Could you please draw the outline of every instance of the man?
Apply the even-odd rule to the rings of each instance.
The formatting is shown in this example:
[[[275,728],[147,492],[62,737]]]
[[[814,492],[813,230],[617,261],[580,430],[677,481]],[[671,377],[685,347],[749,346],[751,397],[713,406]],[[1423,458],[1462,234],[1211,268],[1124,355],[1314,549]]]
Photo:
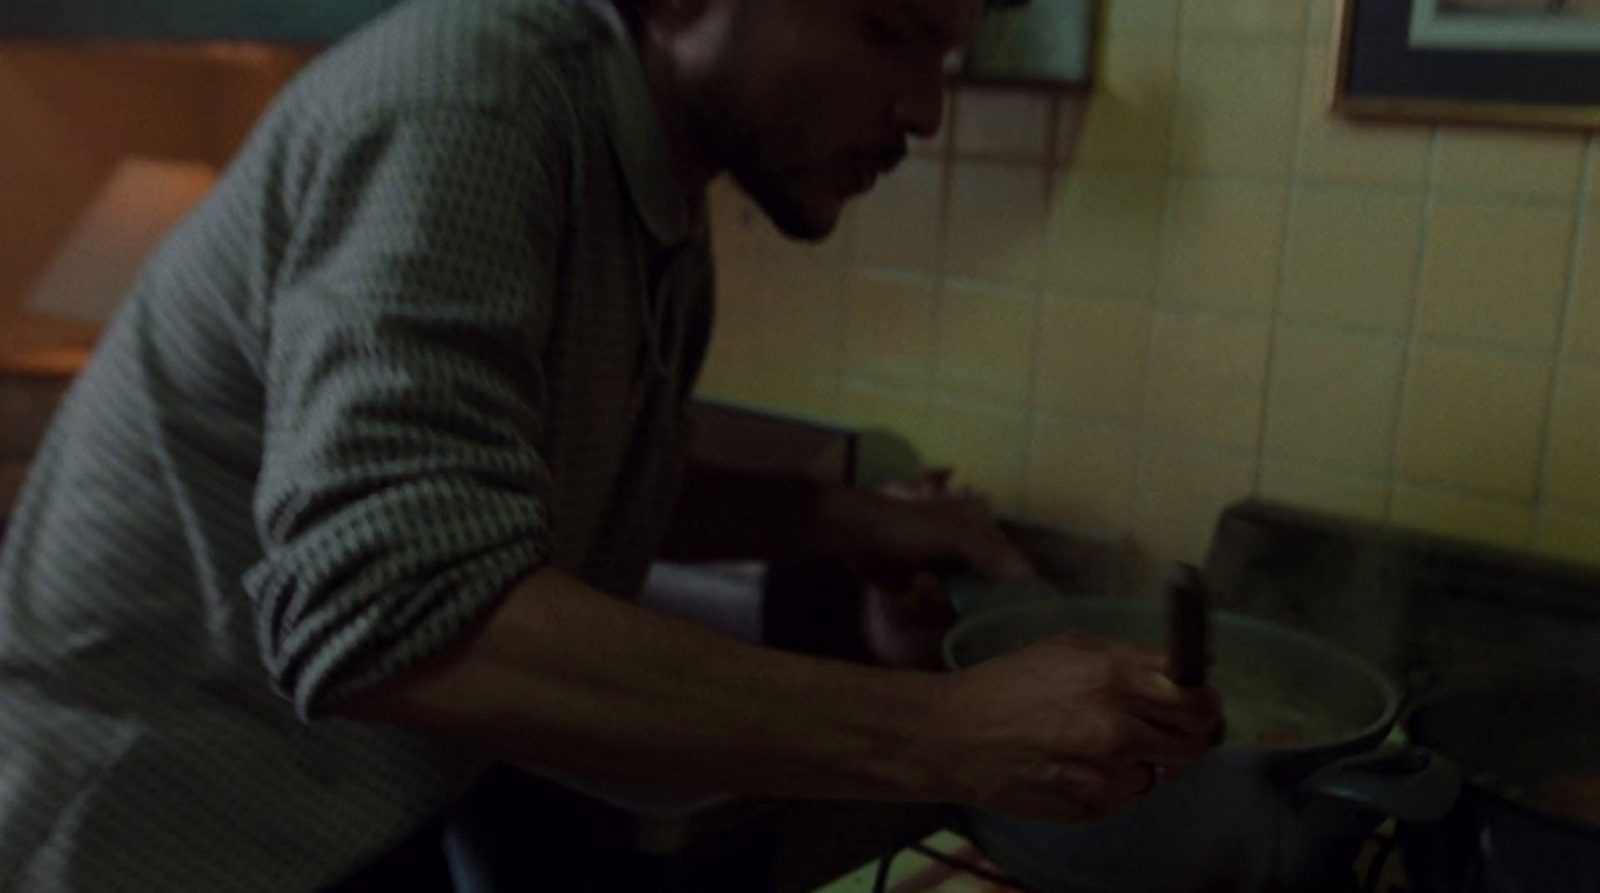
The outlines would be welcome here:
[[[206,204],[157,253],[53,424],[23,496],[0,568],[0,891],[308,891],[355,888],[461,796],[494,758],[612,781],[772,795],[962,802],[1071,822],[1104,816],[1199,758],[1219,709],[1212,693],[1178,691],[1155,655],[1095,642],[1055,642],[956,676],[868,668],[764,650],[629,604],[654,557],[741,553],[829,558],[894,583],[921,569],[968,565],[998,577],[1026,572],[980,505],[958,500],[916,506],[854,492],[684,468],[684,411],[709,335],[711,289],[703,190],[712,175],[730,172],[789,235],[815,240],[832,230],[844,204],[902,157],[906,138],[939,129],[943,57],[973,31],[978,0],[647,0],[613,8],[571,0],[434,0],[406,5],[318,61],[285,92]],[[715,532],[672,523],[680,501],[713,500],[726,519]]]

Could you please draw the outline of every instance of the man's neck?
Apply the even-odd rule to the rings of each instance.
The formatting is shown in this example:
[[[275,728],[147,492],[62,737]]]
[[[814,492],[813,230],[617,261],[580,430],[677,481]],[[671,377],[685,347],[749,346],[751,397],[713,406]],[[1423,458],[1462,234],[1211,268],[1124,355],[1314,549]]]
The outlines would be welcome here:
[[[700,191],[721,171],[721,167],[702,148],[694,137],[673,61],[650,37],[647,26],[638,36],[637,42],[642,66],[675,163],[685,179],[685,187],[692,192]]]

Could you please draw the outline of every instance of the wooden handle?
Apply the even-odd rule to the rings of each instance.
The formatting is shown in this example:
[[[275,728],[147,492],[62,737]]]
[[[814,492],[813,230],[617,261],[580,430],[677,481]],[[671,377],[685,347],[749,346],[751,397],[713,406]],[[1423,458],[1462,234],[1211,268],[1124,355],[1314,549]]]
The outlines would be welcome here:
[[[1198,569],[1186,564],[1175,564],[1167,577],[1168,600],[1168,632],[1169,666],[1173,681],[1184,687],[1202,687],[1207,684],[1209,637],[1209,601],[1203,580]]]

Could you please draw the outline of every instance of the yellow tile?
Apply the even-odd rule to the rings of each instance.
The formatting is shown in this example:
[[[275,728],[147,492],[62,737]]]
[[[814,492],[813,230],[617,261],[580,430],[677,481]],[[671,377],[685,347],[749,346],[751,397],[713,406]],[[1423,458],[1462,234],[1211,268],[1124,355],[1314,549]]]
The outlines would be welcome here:
[[[1308,19],[1308,0],[1188,0],[1184,8],[1183,28],[1185,36],[1198,35],[1219,35],[1261,37],[1286,37],[1299,38],[1303,35]]]
[[[1004,88],[966,87],[955,93],[956,123],[953,133],[957,153],[1016,156],[1026,159],[1042,159],[1046,153],[1050,123],[1050,102],[1047,96],[1038,92]]]
[[[930,464],[953,467],[957,483],[966,483],[994,497],[997,510],[1013,513],[1019,507],[1022,488],[1026,473],[1026,453],[1029,441],[1027,418],[1021,411],[1006,411],[987,406],[935,402],[930,408],[931,431],[919,445]]]
[[[955,166],[948,227],[943,246],[946,273],[958,277],[992,282],[1025,284],[1039,281],[1042,269],[1042,240],[1046,215],[1047,170],[1041,165],[962,161]]]
[[[765,246],[774,236],[771,225],[763,213],[729,177],[719,177],[708,187],[708,206],[712,224],[713,248],[718,261],[723,262],[740,257],[752,257],[763,251]]]
[[[748,345],[727,337],[720,318],[717,331],[709,347],[698,385],[703,390],[725,395],[731,390],[737,390],[739,384],[748,374],[748,368],[757,362],[754,357],[755,351]]]
[[[1568,347],[1574,357],[1591,360],[1600,360],[1600,207],[1589,212],[1585,219],[1576,272],[1575,302],[1567,324]],[[1600,180],[1600,170],[1593,179]]]
[[[1470,495],[1454,491],[1404,484],[1399,484],[1394,493],[1391,520],[1397,525],[1451,537],[1465,539],[1513,549],[1526,549],[1532,541],[1536,514],[1532,505]]]
[[[1546,509],[1541,515],[1534,549],[1542,554],[1557,559],[1592,565],[1600,565],[1600,517]]]
[[[1455,486],[1516,499],[1532,499],[1535,494],[1552,369],[1549,362],[1423,342],[1414,347],[1400,432],[1399,451],[1401,476],[1409,482]]]
[[[717,306],[711,346],[712,359],[719,357],[742,357],[761,353],[766,325],[763,296],[766,264],[757,256],[736,256],[717,262]]]
[[[1051,277],[1055,283],[1080,289],[1148,296],[1154,293],[1159,269],[1162,221],[1166,200],[1165,179],[1142,173],[1123,173],[1100,168],[1078,168],[1058,182],[1059,197],[1054,210],[1048,251]]]
[[[1289,318],[1398,332],[1409,329],[1419,270],[1418,262],[1426,205],[1424,196],[1307,187],[1294,195],[1286,251],[1285,281],[1280,307]]]
[[[778,317],[791,311],[785,308],[774,310],[763,295],[751,300],[720,302],[717,328],[697,389],[711,397],[818,414],[837,398],[837,376],[833,367],[834,359],[807,357],[806,339],[824,337],[816,333],[833,317],[828,309],[798,322],[783,323]],[[773,336],[773,328],[783,325],[798,326],[799,332],[789,339]]]
[[[1562,199],[1570,199],[1578,194],[1587,148],[1586,140],[1579,136],[1457,130],[1440,131],[1434,178],[1435,187],[1443,192],[1496,193]]]
[[[1424,187],[1428,182],[1432,150],[1432,129],[1384,124],[1358,124],[1330,113],[1332,53],[1325,48],[1315,47],[1308,50],[1306,58],[1307,93],[1302,108],[1296,169],[1299,176],[1348,183]]]
[[[713,351],[707,358],[704,369],[697,383],[697,394],[714,400],[748,402],[748,392],[751,375],[747,366],[735,358]]]
[[[1546,503],[1600,510],[1600,367],[1569,365],[1562,369],[1557,385],[1552,413],[1551,437],[1546,462],[1546,476],[1543,494]]]
[[[1202,319],[1160,312],[1153,321],[1146,411],[1156,433],[1166,436],[1198,439],[1218,444],[1253,449],[1258,447],[1271,325],[1264,321]]]
[[[1122,302],[1047,300],[1042,310],[1036,378],[1036,405],[1043,410],[1137,425],[1141,417],[1145,367],[1150,337],[1150,311],[1141,305]]]
[[[1170,209],[1164,232],[1161,295],[1162,304],[1265,314],[1272,311],[1276,297],[1284,238],[1287,191],[1279,186],[1246,182],[1177,180],[1169,194]]]
[[[931,379],[938,343],[939,306],[935,279],[924,276],[858,271],[853,278],[846,315],[845,348],[845,370],[848,375],[902,384],[924,384]]]
[[[1177,42],[1172,37],[1142,36],[1112,37],[1105,42],[1100,78],[1080,132],[1071,116],[1062,116],[1063,133],[1058,141],[1063,161],[1070,159],[1075,164],[1116,165],[1164,172],[1168,164],[1172,140],[1175,105]]]
[[[1304,47],[1300,44],[1221,42],[1187,42],[1182,49],[1177,96],[1175,167],[1182,172],[1199,175],[1245,175],[1271,177],[1286,177],[1293,167],[1297,108],[1302,87],[1300,76],[1304,63]]]
[[[837,375],[842,366],[845,298],[848,280],[843,272],[793,265],[778,265],[765,272],[768,278],[762,297],[763,333],[760,344],[769,362],[798,373]]]
[[[1288,326],[1280,329],[1273,355],[1272,386],[1269,402],[1266,452],[1269,457],[1307,460],[1383,474],[1390,468],[1405,346],[1393,337],[1355,334],[1341,331]]]
[[[1138,437],[1132,429],[1087,425],[1056,419],[1040,418],[1036,423],[1029,459],[1026,491],[1022,503],[1028,517],[1062,525],[1074,531],[1123,534],[1129,530],[1138,460]]]
[[[862,199],[857,207],[857,233],[856,258],[860,264],[930,272],[937,270],[944,173],[943,160],[911,157],[881,182],[874,191]]]
[[[1178,560],[1199,563],[1204,559],[1218,517],[1227,506],[1252,494],[1256,464],[1249,457],[1161,443],[1151,445],[1141,464],[1135,500],[1135,531],[1139,540],[1162,561]]]
[[[1332,44],[1336,37],[1335,28],[1338,6],[1341,0],[1311,0],[1308,16],[1309,20],[1307,34],[1308,43],[1321,49]]]
[[[838,413],[840,384],[837,379],[769,364],[752,367],[746,381],[738,392],[728,395],[730,398],[786,414],[795,414],[810,417],[832,417]]]
[[[1180,0],[1106,0],[1103,13],[1106,21],[1107,34],[1113,38],[1132,35],[1153,35],[1171,38],[1176,36],[1179,24]]]
[[[1026,402],[1035,341],[1037,299],[1030,294],[964,284],[950,284],[944,289],[937,380],[942,388],[955,393],[997,401],[1014,407]]]
[[[1275,463],[1268,461],[1263,468],[1261,495],[1268,499],[1367,521],[1380,522],[1385,519],[1391,487],[1386,480],[1317,467]]]
[[[1480,341],[1510,348],[1537,350],[1554,348],[1557,342],[1566,297],[1574,218],[1573,211],[1470,203],[1442,198],[1434,209],[1420,284],[1421,308],[1419,332],[1437,337]]]
[[[933,429],[927,396],[919,391],[848,380],[841,386],[836,413],[838,419],[866,430],[889,432],[916,443],[925,439]]]

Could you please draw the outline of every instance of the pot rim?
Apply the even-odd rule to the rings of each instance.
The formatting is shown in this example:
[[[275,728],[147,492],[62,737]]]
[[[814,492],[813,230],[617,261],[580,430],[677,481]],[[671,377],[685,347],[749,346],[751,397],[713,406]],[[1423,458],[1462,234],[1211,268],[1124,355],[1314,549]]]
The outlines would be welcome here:
[[[1257,617],[1229,610],[1212,610],[1212,619],[1292,641],[1329,659],[1342,664],[1368,680],[1384,700],[1384,709],[1374,721],[1338,737],[1299,747],[1244,747],[1225,740],[1220,749],[1228,752],[1281,757],[1290,757],[1347,749],[1358,744],[1386,737],[1399,721],[1403,700],[1399,686],[1378,668],[1366,660],[1323,638]],[[1069,598],[1054,597],[988,608],[963,618],[946,633],[941,644],[941,658],[947,670],[956,671],[966,669],[955,660],[955,646],[973,631],[1020,616],[1067,612],[1076,607],[1111,607],[1154,614],[1165,610],[1160,600],[1110,596],[1077,596]]]

